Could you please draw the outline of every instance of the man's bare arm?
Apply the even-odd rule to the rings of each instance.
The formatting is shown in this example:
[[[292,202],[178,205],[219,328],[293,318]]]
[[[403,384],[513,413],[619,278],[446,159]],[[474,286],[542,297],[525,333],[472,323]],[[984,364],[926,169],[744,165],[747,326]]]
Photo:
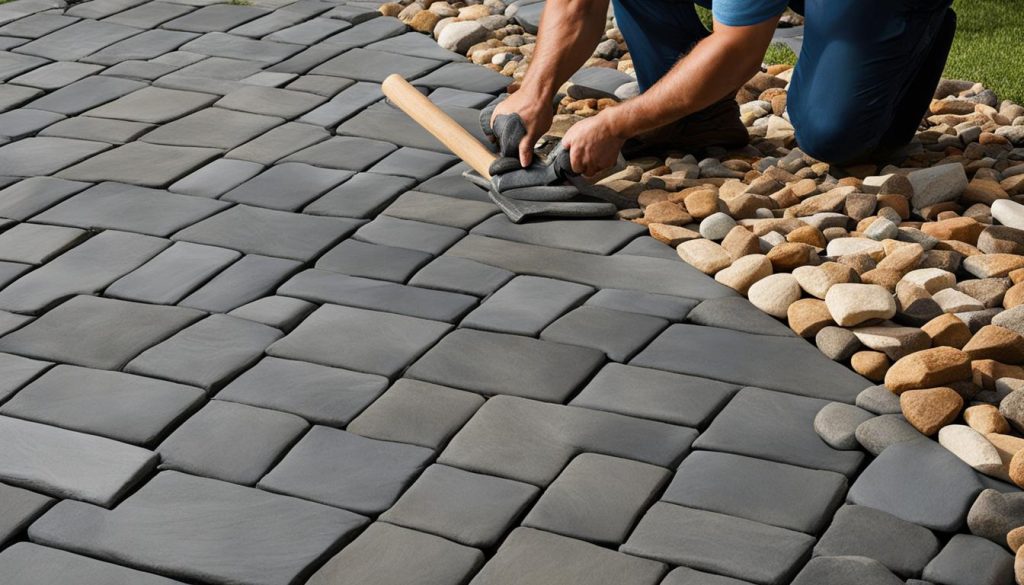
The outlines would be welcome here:
[[[616,132],[627,139],[697,112],[732,94],[759,70],[764,55],[770,43],[778,21],[777,17],[755,25],[736,27],[714,22],[714,32],[699,43],[660,80],[640,96],[607,111],[611,125]]]
[[[533,145],[550,126],[552,116],[551,102],[556,91],[571,75],[581,67],[592,54],[603,33],[608,7],[608,0],[549,0],[544,8],[537,37],[537,44],[525,78],[520,89],[496,109],[495,115],[518,112],[525,122],[527,133],[519,146],[520,160],[524,167],[530,164],[533,154]]]

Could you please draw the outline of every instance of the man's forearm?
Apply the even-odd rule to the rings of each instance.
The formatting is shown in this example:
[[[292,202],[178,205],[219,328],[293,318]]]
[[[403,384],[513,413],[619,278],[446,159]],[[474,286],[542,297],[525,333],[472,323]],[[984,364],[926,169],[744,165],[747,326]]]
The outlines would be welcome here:
[[[640,96],[605,111],[615,132],[625,138],[635,136],[697,112],[732,94],[758,71],[777,19],[745,29],[752,29],[736,35],[737,30],[713,34],[701,41],[660,80]]]
[[[561,85],[587,61],[603,34],[609,0],[549,0],[544,9],[537,37],[537,45],[521,89],[539,100],[549,101]]]

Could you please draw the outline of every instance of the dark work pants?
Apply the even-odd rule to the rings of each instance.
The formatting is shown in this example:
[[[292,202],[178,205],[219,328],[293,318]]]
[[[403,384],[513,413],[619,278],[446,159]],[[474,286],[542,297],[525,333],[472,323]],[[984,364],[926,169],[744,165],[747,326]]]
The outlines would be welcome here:
[[[926,110],[945,65],[956,27],[956,17],[949,0],[808,0],[790,5],[805,16],[804,42],[788,93],[788,110],[800,148],[815,158],[838,164],[856,163],[876,153],[895,149],[909,142]],[[612,0],[618,25],[628,45],[641,90],[652,86],[697,42],[709,34],[696,15],[693,0]],[[699,0],[698,4],[710,6],[710,0]]]

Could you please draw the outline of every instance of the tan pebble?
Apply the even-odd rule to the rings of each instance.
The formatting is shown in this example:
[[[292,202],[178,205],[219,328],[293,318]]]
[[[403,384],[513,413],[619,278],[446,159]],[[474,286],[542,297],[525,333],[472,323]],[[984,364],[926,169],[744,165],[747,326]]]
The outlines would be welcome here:
[[[896,194],[879,194],[877,197],[878,208],[890,208],[896,211],[900,218],[905,220],[910,218],[910,208],[909,201],[903,196]]]
[[[859,275],[869,271],[873,269],[877,266],[877,262],[868,254],[864,253],[857,253],[855,254],[849,254],[839,257],[836,261],[840,264],[848,266]]]
[[[903,275],[899,270],[885,269],[879,267],[866,272],[860,275],[862,282],[866,284],[874,284],[883,287],[891,293],[895,292],[896,287]]]
[[[1010,531],[1007,535],[1007,544],[1014,553],[1018,553],[1024,541],[1024,526],[1020,526]]]
[[[953,389],[946,387],[933,388],[905,391],[900,394],[901,411],[909,423],[926,436],[931,436],[938,432],[941,428],[953,422],[959,414],[963,406],[963,398]]]
[[[940,240],[953,240],[962,242],[974,246],[977,242],[978,238],[985,226],[972,218],[960,217],[922,224],[921,230],[927,234]]]
[[[771,275],[761,279],[752,285],[747,292],[748,298],[753,305],[772,316],[782,319],[786,317],[789,306],[801,298],[801,290],[795,278],[791,274],[782,273]]]
[[[419,32],[426,33],[431,33],[441,17],[437,14],[428,10],[424,10],[417,13],[411,18],[407,24],[413,29]]]
[[[884,353],[873,351],[861,351],[854,354],[851,358],[851,367],[859,374],[873,382],[881,382],[885,377],[891,365],[890,361]]]
[[[827,244],[825,238],[819,229],[813,226],[807,225],[796,229],[787,234],[787,241],[791,243],[800,243],[810,245],[819,248],[824,248]]]
[[[1014,284],[1024,283],[1024,268],[1020,268],[1012,271],[1008,273],[1008,276]]]
[[[649,189],[640,192],[637,198],[637,203],[643,208],[654,203],[657,203],[667,201],[671,193],[661,189]]]
[[[878,264],[877,268],[885,270],[893,270],[898,272],[902,275],[914,269],[920,262],[924,254],[924,248],[919,244],[911,243],[903,245],[892,247],[887,251],[887,255]]]
[[[1008,472],[1009,477],[1012,482],[1019,487],[1024,487],[1024,449],[1016,453],[1011,460]],[[1018,550],[1018,559],[1022,558],[1020,553]]]
[[[742,294],[746,294],[751,286],[772,274],[772,265],[765,255],[753,254],[735,259],[731,265],[715,274],[715,280],[730,287]]]
[[[805,338],[813,338],[822,328],[835,324],[824,301],[816,298],[807,298],[798,300],[790,305],[787,311],[787,317],[790,328],[798,335]]]
[[[814,263],[818,260],[817,252],[813,246],[802,243],[787,242],[774,247],[769,251],[767,255],[773,266],[775,272],[789,272],[798,267]]]
[[[718,244],[709,240],[697,239],[685,242],[677,246],[677,253],[683,260],[706,274],[712,275],[732,264],[732,257]]]
[[[758,239],[751,231],[742,226],[734,226],[728,233],[721,243],[722,247],[731,255],[734,260],[750,254],[760,254],[760,247]]]
[[[966,408],[963,415],[965,422],[972,428],[983,434],[996,433],[1001,434],[1010,433],[1009,425],[1005,418],[999,413],[998,408],[990,404],[979,404]]]
[[[650,235],[654,238],[663,243],[675,247],[684,242],[700,238],[700,233],[683,227],[657,223],[653,223],[647,225]]]
[[[378,10],[383,16],[390,17],[395,17],[403,10],[403,6],[396,2],[388,2],[380,6]]]
[[[962,349],[974,360],[990,359],[1013,365],[1024,363],[1024,337],[1009,329],[995,325],[986,325],[979,330]]]
[[[1009,466],[1014,456],[1019,452],[1024,451],[1024,439],[1016,436],[1004,433],[989,433],[985,435],[987,440],[996,448],[1005,466]]]
[[[1003,378],[1024,379],[1024,367],[1005,364],[994,360],[975,360],[971,362],[972,378],[973,382],[987,390],[993,390],[996,385],[996,381]]]
[[[969,342],[972,336],[970,329],[961,319],[952,314],[943,314],[923,324],[922,329],[931,339],[933,347],[946,346],[961,349]]]
[[[1024,282],[1016,284],[1006,291],[1003,300],[1003,307],[1007,309],[1013,308],[1019,306],[1024,305]]]
[[[964,259],[963,267],[966,271],[979,278],[998,278],[1007,276],[1012,271],[1024,267],[1024,256],[1013,254],[998,253],[994,254],[979,254]]]
[[[832,316],[838,325],[846,327],[858,325],[874,319],[888,319],[894,316],[896,312],[896,303],[891,293],[884,288],[874,284],[842,283],[831,286],[826,295],[825,300]]]
[[[661,223],[670,225],[681,226],[692,223],[693,218],[688,214],[677,204],[666,201],[661,201],[650,204],[644,208],[644,219],[651,223]]]
[[[687,194],[684,199],[684,204],[687,210],[694,218],[703,219],[719,211],[719,197],[717,191],[713,189],[704,189],[700,188]]]
[[[908,390],[937,387],[954,382],[971,379],[971,360],[969,355],[962,351],[951,347],[935,347],[903,357],[894,364],[885,377],[885,385],[891,391],[898,394]]]

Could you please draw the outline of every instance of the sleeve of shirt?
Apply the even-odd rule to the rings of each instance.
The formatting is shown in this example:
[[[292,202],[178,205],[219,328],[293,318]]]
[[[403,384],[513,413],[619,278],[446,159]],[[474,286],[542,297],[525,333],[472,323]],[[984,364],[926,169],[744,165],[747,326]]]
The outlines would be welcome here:
[[[712,11],[716,20],[728,26],[748,26],[763,22],[782,13],[788,5],[788,0],[713,0]]]

